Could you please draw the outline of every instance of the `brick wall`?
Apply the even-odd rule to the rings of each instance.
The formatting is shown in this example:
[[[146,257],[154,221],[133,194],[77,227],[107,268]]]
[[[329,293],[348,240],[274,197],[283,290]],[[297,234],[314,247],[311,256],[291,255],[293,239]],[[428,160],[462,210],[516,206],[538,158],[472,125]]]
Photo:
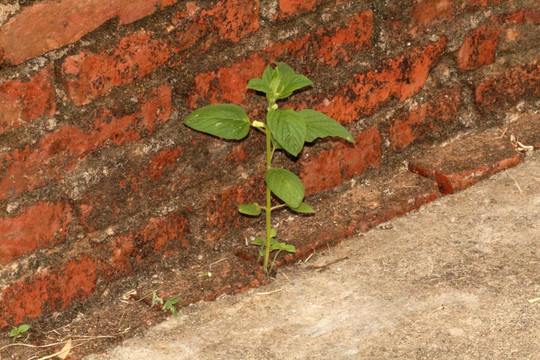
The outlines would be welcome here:
[[[189,252],[190,246],[219,243],[224,235],[235,234],[244,223],[235,212],[236,203],[260,198],[261,168],[252,164],[262,159],[263,138],[254,132],[245,143],[222,142],[187,129],[180,123],[194,108],[214,102],[240,102],[254,118],[264,113],[264,99],[245,89],[248,79],[260,75],[268,63],[282,60],[314,81],[315,86],[293,97],[287,106],[299,109],[310,106],[331,116],[348,128],[358,141],[353,147],[340,142],[319,142],[306,149],[296,162],[281,155],[276,160],[302,175],[309,195],[335,186],[372,168],[396,166],[422,145],[443,141],[461,132],[503,123],[507,113],[537,108],[540,104],[540,4],[535,0],[417,0],[413,1],[295,0],[219,0],[193,1],[171,0],[89,0],[25,1],[8,0],[0,6],[0,328],[37,318],[69,306],[90,296],[102,284],[139,271],[168,253]]]

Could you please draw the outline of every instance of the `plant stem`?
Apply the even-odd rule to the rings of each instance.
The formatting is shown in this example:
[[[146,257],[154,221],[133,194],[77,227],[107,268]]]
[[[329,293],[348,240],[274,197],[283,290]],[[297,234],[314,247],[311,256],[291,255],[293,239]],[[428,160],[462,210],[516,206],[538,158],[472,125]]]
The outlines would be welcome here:
[[[263,270],[265,274],[269,273],[268,265],[270,253],[271,239],[270,233],[271,229],[271,214],[272,210],[271,201],[271,191],[266,184],[266,209],[265,213],[266,217],[266,241],[264,261],[263,266]],[[267,125],[265,136],[266,134],[266,161],[267,171],[271,169],[271,163],[273,154],[271,140],[271,134],[270,130]]]

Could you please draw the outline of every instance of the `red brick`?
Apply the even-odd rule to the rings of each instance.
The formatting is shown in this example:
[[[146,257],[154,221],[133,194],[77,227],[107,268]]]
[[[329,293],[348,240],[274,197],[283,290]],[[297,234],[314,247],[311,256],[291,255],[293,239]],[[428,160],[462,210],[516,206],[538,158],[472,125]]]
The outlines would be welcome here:
[[[264,200],[264,180],[263,176],[255,176],[248,179],[241,185],[231,187],[208,200],[206,207],[205,205],[207,227],[208,231],[204,235],[206,241],[211,242],[216,241],[225,234],[232,231],[236,231],[246,221],[246,217],[240,214],[237,209],[239,204],[255,202],[262,204]]]
[[[510,68],[503,73],[486,80],[477,85],[475,89],[475,99],[477,107],[483,112],[491,110],[504,104],[509,105],[514,105],[522,99],[537,99],[540,95],[540,64],[536,63],[526,64]]]
[[[27,278],[11,284],[2,290],[2,294],[0,298],[0,329],[9,325],[18,324],[66,308],[75,301],[84,299],[95,290],[97,275],[97,261],[89,256],[84,255],[70,261],[58,268],[49,268]]]
[[[417,0],[413,6],[412,13],[413,20],[418,24],[422,26],[428,25],[437,20],[443,18],[450,18],[452,9],[452,0]]]
[[[36,249],[52,246],[64,240],[67,232],[67,228],[71,222],[72,218],[71,206],[68,204],[56,203],[39,203],[28,208],[20,215],[16,217],[6,217],[0,218],[0,234],[2,234],[2,240],[0,243],[0,264],[4,264]]]
[[[0,175],[0,200],[15,196],[25,191],[32,190],[44,185],[52,179],[60,179],[73,170],[78,162],[91,151],[111,143],[118,146],[126,142],[140,139],[142,135],[153,132],[156,123],[168,120],[171,112],[171,88],[166,84],[150,92],[149,97],[142,105],[138,112],[118,118],[114,117],[109,109],[100,109],[96,111],[95,118],[92,127],[87,133],[72,125],[66,125],[45,137],[39,144],[37,149],[31,151],[28,147],[22,150],[15,150],[4,156],[4,160],[7,165],[6,173]]]
[[[395,96],[401,103],[418,92],[423,86],[431,69],[438,61],[446,46],[446,38],[426,46],[417,48],[395,58],[385,61],[374,70],[355,75],[353,80],[337,90],[335,95],[329,99],[323,100],[315,98],[311,102],[315,104],[315,109],[324,113],[341,123],[352,123],[364,116],[371,115],[382,105]]]
[[[249,34],[259,29],[259,0],[231,0],[218,2],[209,10],[204,10],[201,14],[201,21],[212,23],[219,34],[221,39],[231,40],[229,41],[237,42]]]
[[[53,68],[51,64],[43,68],[27,80],[22,80],[18,79],[5,81],[0,83],[0,135],[4,133],[18,128],[28,122],[37,119],[43,115],[54,115],[56,109]]]
[[[162,217],[151,218],[143,229],[137,232],[129,232],[116,236],[113,242],[112,249],[112,255],[109,259],[108,264],[113,267],[107,271],[111,272],[118,271],[125,273],[131,273],[141,262],[150,260],[155,258],[158,254],[162,254],[172,247],[180,248],[188,246],[188,241],[184,234],[189,231],[189,223],[183,212],[175,212]]]
[[[340,143],[336,145],[331,149],[322,151],[313,158],[301,161],[301,167],[300,176],[305,186],[308,195],[314,192],[333,187],[352,177],[360,174],[370,167],[379,167],[381,159],[381,140],[380,133],[377,127],[373,126],[355,136],[356,144],[346,144]]]
[[[14,64],[19,64],[27,60],[44,54],[52,50],[74,43],[88,33],[93,31],[107,21],[115,17],[119,18],[121,24],[127,24],[155,12],[157,8],[175,3],[178,0],[131,0],[127,2],[122,0],[63,0],[52,2],[41,2],[24,8],[4,25],[0,34],[0,48],[4,53],[4,59]]]
[[[236,42],[259,28],[258,16],[259,2],[251,0],[234,0],[223,2],[218,2],[208,10],[202,10],[186,5],[187,11],[179,12],[172,20],[170,31],[177,30],[171,37],[161,37],[150,31],[141,30],[123,37],[113,48],[96,53],[88,51],[84,51],[67,58],[62,65],[62,73],[63,83],[69,96],[76,105],[84,105],[97,98],[105,96],[113,88],[130,83],[137,79],[143,78],[168,62],[173,54],[185,51],[193,46],[202,36],[209,35],[207,47],[211,44],[216,43],[220,40],[228,40]]]
[[[274,17],[274,19],[284,19],[293,16],[298,15],[304,12],[311,11],[319,4],[327,3],[330,0],[279,0],[279,7],[278,11]],[[334,0],[334,4],[338,4],[348,0]]]
[[[394,149],[400,149],[406,147],[414,141],[430,133],[437,132],[449,122],[455,119],[461,102],[460,86],[446,91],[443,91],[430,101],[392,119],[389,136]]]
[[[181,146],[179,146],[173,149],[166,149],[161,151],[156,155],[153,158],[147,170],[148,174],[152,180],[156,180],[163,177],[163,170],[174,165],[177,162],[178,158],[182,156],[183,150]]]
[[[329,0],[279,0],[279,17],[288,17],[300,13],[304,11],[309,11],[313,9],[318,3],[323,3]]]
[[[460,48],[455,54],[458,67],[461,71],[468,71],[477,69],[483,65],[494,63],[497,46],[498,48],[501,33],[510,25],[527,23],[540,24],[540,12],[530,9],[525,9],[510,13],[504,14],[493,17],[488,21],[477,28],[469,32]]]
[[[425,204],[435,200],[441,196],[434,181],[429,180],[408,172],[395,173],[383,169],[372,172],[368,182],[358,182],[353,186],[342,187],[339,191],[325,191],[326,195],[310,198],[306,200],[317,211],[310,217],[296,217],[293,222],[284,221],[280,226],[279,235],[286,237],[281,239],[296,246],[296,255],[292,256],[285,256],[285,262],[295,262],[310,255],[315,250],[339,243],[346,237],[354,233],[365,232],[379,224],[417,209]]]
[[[242,162],[248,158],[248,153],[246,152],[245,145],[246,144],[242,143],[234,146],[227,158],[228,161],[239,163]]]
[[[499,42],[499,35],[503,32],[501,28],[497,26],[495,27],[491,24],[486,24],[474,30],[469,33],[457,53],[456,56],[459,69],[463,71],[474,70],[485,64],[489,64],[493,62],[495,58],[495,51]]]
[[[500,137],[497,129],[461,138],[443,146],[425,151],[409,161],[409,170],[437,181],[441,193],[450,194],[469,187],[499,171],[518,165],[523,160],[523,156],[515,151],[508,139]]]
[[[211,103],[226,102],[240,103],[252,92],[245,89],[250,79],[261,76],[266,66],[274,61],[283,60],[283,57],[306,58],[315,58],[319,61],[336,67],[340,60],[349,61],[351,56],[360,50],[369,48],[372,34],[373,22],[373,13],[371,9],[352,16],[345,25],[326,29],[322,29],[313,34],[303,35],[284,42],[268,46],[262,51],[252,54],[248,57],[228,67],[224,67],[214,71],[198,74],[195,79],[194,89],[188,98],[187,103],[192,108],[198,107],[200,100],[210,101]]]
[[[192,45],[200,38],[206,35],[209,35],[201,46],[205,52],[212,45],[221,40],[227,40],[233,42],[237,42],[259,29],[259,0],[241,0],[219,1],[215,0],[205,7],[209,8],[205,10],[194,2],[186,2],[185,9],[176,13],[171,20],[171,25],[167,30],[171,33],[174,29],[178,30],[176,34],[177,40],[172,44],[172,48],[176,53]]]
[[[338,27],[334,30],[320,30],[315,33],[318,35],[324,35],[325,37],[315,45],[318,49],[315,56],[321,61],[336,67],[341,59],[347,62],[350,60],[350,56],[363,49],[369,48],[372,35],[373,25],[373,10],[368,10],[354,16],[342,27]]]
[[[514,135],[517,140],[518,141],[527,146],[533,146],[536,150],[540,149],[540,131],[538,131],[540,128],[540,114],[531,113],[520,116],[517,121],[510,123],[506,131],[507,136]],[[505,132],[504,128],[501,132]]]
[[[62,76],[67,93],[76,105],[85,105],[94,99],[106,95],[114,87],[130,83],[135,79],[143,78],[168,61],[171,53],[167,42],[161,39],[153,39],[153,34],[143,30],[123,38],[113,50],[108,50],[98,53],[93,53],[85,51],[67,58],[62,65]]]

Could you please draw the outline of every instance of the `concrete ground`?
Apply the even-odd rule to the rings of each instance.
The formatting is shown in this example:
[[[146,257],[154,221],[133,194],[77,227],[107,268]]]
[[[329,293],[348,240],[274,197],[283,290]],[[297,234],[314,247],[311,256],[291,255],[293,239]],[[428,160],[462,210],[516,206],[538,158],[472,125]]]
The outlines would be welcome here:
[[[181,309],[177,319],[171,319],[149,330],[144,336],[131,339],[104,354],[87,356],[85,360],[198,359],[446,359],[540,359],[540,224],[540,156],[538,152],[529,156],[523,165],[498,174],[474,187],[431,203],[420,210],[382,225],[367,233],[352,237],[339,246],[317,254],[296,266],[281,270],[272,284],[235,296],[223,296],[211,303],[200,303]]]

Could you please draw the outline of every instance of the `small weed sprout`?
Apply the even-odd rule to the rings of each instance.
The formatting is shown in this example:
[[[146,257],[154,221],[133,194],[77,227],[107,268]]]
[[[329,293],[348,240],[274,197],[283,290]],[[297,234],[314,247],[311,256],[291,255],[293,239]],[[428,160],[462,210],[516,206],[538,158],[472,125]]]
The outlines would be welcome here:
[[[170,311],[174,318],[176,318],[178,317],[178,313],[174,305],[179,302],[179,297],[172,297],[166,301],[162,308],[162,311]]]
[[[13,327],[10,332],[9,336],[15,341],[18,338],[22,336],[22,334],[26,333],[31,327],[29,324],[22,324],[17,327]]]
[[[195,130],[229,140],[242,140],[247,136],[251,126],[266,135],[266,171],[265,175],[266,193],[265,206],[256,203],[238,205],[239,212],[249,216],[259,216],[264,210],[266,222],[266,237],[256,237],[252,244],[260,246],[260,256],[264,258],[263,269],[265,274],[271,273],[278,254],[282,251],[293,253],[297,252],[294,246],[276,240],[277,230],[271,226],[271,212],[286,207],[297,213],[305,214],[314,213],[313,208],[304,202],[305,188],[300,178],[289,170],[272,167],[272,159],[275,151],[280,150],[297,157],[306,143],[313,142],[316,138],[339,137],[354,143],[354,139],[348,131],[333,119],[322,113],[309,109],[297,112],[290,109],[279,109],[277,101],[289,97],[295,91],[313,84],[307,77],[295,73],[291,67],[284,63],[277,62],[275,67],[268,66],[260,78],[251,79],[248,84],[248,88],[265,94],[268,103],[266,121],[251,121],[242,107],[232,104],[215,104],[203,107],[194,111],[184,120],[184,124]],[[272,207],[272,195],[279,199],[284,203]],[[271,264],[269,264],[270,253],[277,250]]]
[[[162,305],[163,303],[163,299],[158,296],[156,290],[153,290],[152,293],[151,307],[157,306],[158,305]]]
[[[176,309],[174,305],[178,303],[180,299],[179,297],[174,297],[170,298],[164,303],[163,299],[157,295],[157,291],[153,289],[152,294],[151,306],[153,309],[153,307],[162,305],[162,311],[170,311],[172,315],[176,318],[178,317],[178,314]]]

